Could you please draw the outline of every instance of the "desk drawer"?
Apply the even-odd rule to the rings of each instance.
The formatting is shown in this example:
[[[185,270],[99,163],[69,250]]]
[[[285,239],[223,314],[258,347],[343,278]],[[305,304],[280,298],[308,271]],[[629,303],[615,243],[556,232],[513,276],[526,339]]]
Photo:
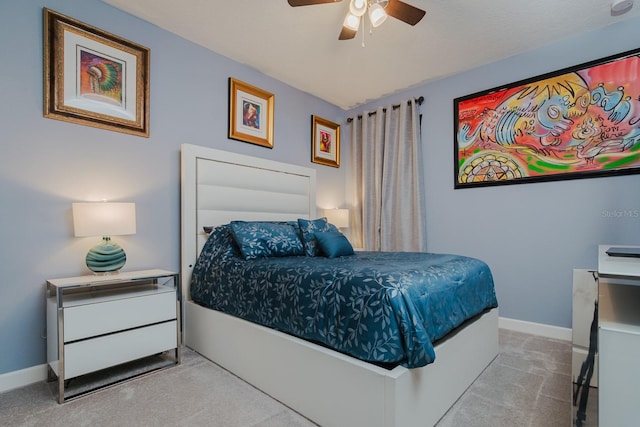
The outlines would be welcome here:
[[[71,343],[64,346],[64,353],[65,379],[71,378],[126,362],[172,349],[177,347],[177,323],[175,320],[150,326]]]
[[[133,328],[176,318],[176,296],[174,291],[87,304],[64,308],[64,343],[90,337]]]

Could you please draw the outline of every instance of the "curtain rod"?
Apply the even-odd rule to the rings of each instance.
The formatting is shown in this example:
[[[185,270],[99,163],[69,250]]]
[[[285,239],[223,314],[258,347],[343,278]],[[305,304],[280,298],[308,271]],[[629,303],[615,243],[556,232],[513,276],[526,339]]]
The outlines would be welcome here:
[[[423,95],[419,97],[414,99],[414,101],[419,105],[423,104],[424,99]],[[400,107],[400,103],[396,105],[391,105],[394,110]],[[374,112],[369,112],[368,115],[369,117],[376,114],[376,111],[372,111]],[[351,123],[354,119],[350,117],[348,118],[347,119],[347,123]],[[358,115],[357,118],[360,119],[362,118],[362,115]],[[386,112],[386,108],[383,108],[383,112]],[[411,101],[407,102],[410,103],[410,102]]]

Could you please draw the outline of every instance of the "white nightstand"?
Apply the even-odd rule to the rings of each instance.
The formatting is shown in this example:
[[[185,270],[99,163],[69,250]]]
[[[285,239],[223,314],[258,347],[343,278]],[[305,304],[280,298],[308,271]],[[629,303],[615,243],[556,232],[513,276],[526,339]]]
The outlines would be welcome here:
[[[175,350],[172,366],[181,363],[180,345],[181,341],[181,294],[178,273],[162,270],[147,270],[100,276],[95,275],[47,280],[46,287],[47,326],[47,349],[49,378],[58,380],[58,403],[78,395],[65,396],[66,382],[70,379],[127,362],[171,350]]]

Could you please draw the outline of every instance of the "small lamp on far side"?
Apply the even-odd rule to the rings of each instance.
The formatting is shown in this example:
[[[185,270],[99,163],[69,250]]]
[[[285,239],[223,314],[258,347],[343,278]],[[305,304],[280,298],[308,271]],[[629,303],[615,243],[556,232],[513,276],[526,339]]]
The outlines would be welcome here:
[[[323,211],[328,222],[334,225],[338,228],[349,228],[349,209],[328,209]]]
[[[111,236],[136,234],[136,224],[135,203],[86,202],[72,203],[72,208],[75,237],[102,236],[102,242],[89,250],[86,257],[86,266],[96,274],[106,274],[117,273],[124,265],[126,261],[125,251],[118,244],[111,242]]]

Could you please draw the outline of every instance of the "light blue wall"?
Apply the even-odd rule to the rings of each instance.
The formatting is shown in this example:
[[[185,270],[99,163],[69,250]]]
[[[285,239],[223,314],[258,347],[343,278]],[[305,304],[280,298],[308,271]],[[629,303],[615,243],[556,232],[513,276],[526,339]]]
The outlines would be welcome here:
[[[338,108],[133,17],[96,0],[5,1],[0,2],[0,52],[2,59],[0,75],[0,251],[0,374],[46,363],[45,330],[44,285],[46,279],[87,274],[83,256],[96,239],[72,237],[71,201],[91,200],[134,201],[137,205],[137,234],[118,238],[128,253],[128,270],[152,268],[179,269],[179,175],[179,149],[183,142],[313,167],[318,171],[318,204],[321,208],[338,206],[344,198],[344,168],[337,169],[310,163],[311,114],[315,114],[339,123],[346,115]],[[42,118],[42,10],[44,6],[151,48],[151,137],[148,139]],[[275,93],[275,147],[271,149],[227,139],[228,80],[231,76]]]
[[[70,207],[72,201],[101,199],[135,201],[138,209],[138,234],[119,238],[129,255],[127,269],[160,268],[179,270],[179,146],[184,142],[314,167],[318,170],[318,207],[342,205],[348,152],[348,126],[343,127],[342,167],[338,169],[310,164],[310,117],[312,113],[340,123],[348,114],[335,107],[97,1],[24,0],[0,3],[0,53],[3,59],[0,83],[0,160],[0,374],[45,363],[44,280],[87,273],[82,260],[86,251],[94,242],[89,238],[73,238]],[[398,94],[368,105],[394,103],[411,96],[424,96],[422,127],[426,173],[428,246],[430,251],[462,253],[487,260],[494,272],[502,316],[560,326],[571,327],[571,276],[573,268],[595,268],[597,243],[640,243],[639,218],[630,216],[610,217],[605,212],[640,212],[639,175],[460,190],[453,190],[453,127],[452,102],[454,98],[640,46],[639,19],[634,19]],[[151,137],[147,139],[42,118],[42,9],[43,5],[151,48]],[[227,80],[230,75],[276,94],[275,146],[273,150],[227,139]]]
[[[640,18],[630,20],[579,36],[559,41],[551,45],[407,91],[367,105],[357,111],[400,101],[412,97],[424,96],[422,133],[426,174],[427,238],[429,251],[461,253],[485,259],[492,268],[495,278],[501,316],[563,327],[571,327],[572,283],[572,268],[594,269],[597,265],[597,245],[602,243],[621,244],[640,244],[640,175],[454,190],[453,185],[453,99],[480,91],[640,47]],[[348,135],[348,126],[343,134]]]

